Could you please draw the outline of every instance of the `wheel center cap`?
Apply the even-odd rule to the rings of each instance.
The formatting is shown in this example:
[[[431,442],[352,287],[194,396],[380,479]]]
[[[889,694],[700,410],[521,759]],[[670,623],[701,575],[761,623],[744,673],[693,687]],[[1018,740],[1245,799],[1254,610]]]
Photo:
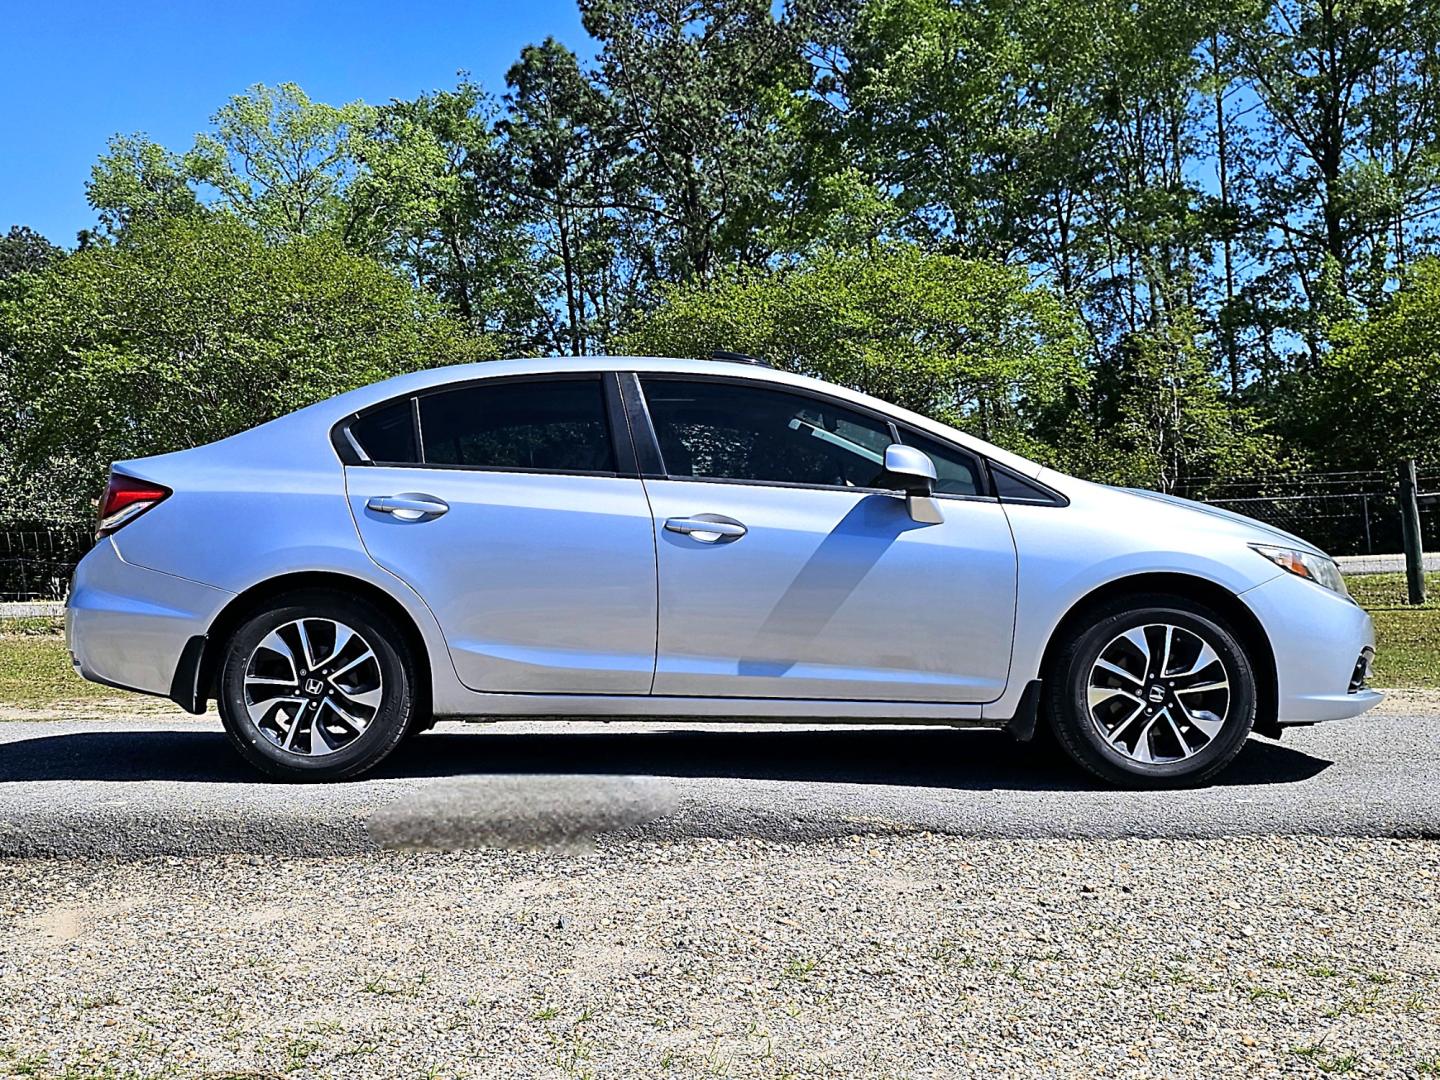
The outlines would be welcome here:
[[[312,696],[317,696],[321,694],[324,688],[324,684],[321,680],[314,678],[310,678],[305,681],[304,689],[306,693]]]
[[[1166,690],[1161,684],[1152,684],[1149,688],[1146,695],[1149,702],[1153,704],[1159,704],[1165,700],[1166,696]]]

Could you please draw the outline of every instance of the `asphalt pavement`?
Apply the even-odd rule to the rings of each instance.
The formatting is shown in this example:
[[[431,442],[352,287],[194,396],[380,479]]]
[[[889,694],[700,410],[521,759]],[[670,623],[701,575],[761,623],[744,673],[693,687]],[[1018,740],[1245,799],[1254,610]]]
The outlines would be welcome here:
[[[126,856],[232,854],[343,855],[383,847],[584,846],[597,834],[627,838],[746,837],[793,840],[850,834],[923,831],[981,837],[1215,837],[1281,834],[1440,838],[1440,716],[1403,706],[1352,720],[1288,732],[1280,742],[1254,737],[1215,786],[1155,793],[1113,790],[1091,781],[1053,753],[1015,742],[1002,732],[910,727],[702,725],[577,722],[446,724],[415,739],[366,780],[325,786],[264,781],[233,753],[214,718],[0,722],[0,856]]]

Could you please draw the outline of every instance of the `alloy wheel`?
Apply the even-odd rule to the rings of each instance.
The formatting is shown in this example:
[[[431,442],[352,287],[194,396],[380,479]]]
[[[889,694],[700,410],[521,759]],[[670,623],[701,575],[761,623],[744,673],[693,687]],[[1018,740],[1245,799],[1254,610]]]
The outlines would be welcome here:
[[[1230,673],[1216,649],[1196,631],[1166,622],[1133,627],[1116,636],[1101,650],[1089,673],[1086,704],[1092,725],[1109,748],[1139,765],[1156,765],[1183,761],[1203,751],[1222,731],[1231,707]]]
[[[255,647],[247,660],[244,678],[244,702],[250,721],[265,739],[287,752],[304,756],[321,756],[339,751],[359,737],[376,717],[383,700],[383,683],[378,657],[361,634],[337,620],[322,618],[301,618],[274,628]]]

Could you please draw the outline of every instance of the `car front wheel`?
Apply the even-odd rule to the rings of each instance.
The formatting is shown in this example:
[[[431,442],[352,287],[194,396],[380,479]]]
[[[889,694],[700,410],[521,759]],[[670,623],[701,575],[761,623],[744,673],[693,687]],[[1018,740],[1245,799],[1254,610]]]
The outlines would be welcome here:
[[[1059,742],[1076,762],[1098,777],[1117,784],[1158,787],[1200,784],[1216,775],[1237,755],[1254,724],[1257,698],[1254,667],[1239,637],[1219,614],[1185,598],[1164,596],[1128,597],[1096,612],[1067,643],[1052,666],[1046,694],[1046,715]]]
[[[281,779],[332,780],[354,777],[376,766],[401,743],[411,723],[415,685],[414,666],[401,636],[388,616],[368,603],[336,593],[317,591],[282,598],[271,608],[253,614],[240,625],[230,639],[220,675],[219,710],[228,736],[244,758],[265,773]]]

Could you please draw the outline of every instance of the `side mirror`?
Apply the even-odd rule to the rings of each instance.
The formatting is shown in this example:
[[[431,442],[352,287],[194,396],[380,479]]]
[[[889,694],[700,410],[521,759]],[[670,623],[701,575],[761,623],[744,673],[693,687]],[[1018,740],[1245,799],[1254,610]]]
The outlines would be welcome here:
[[[934,464],[928,456],[916,448],[896,443],[888,446],[884,455],[884,472],[881,483],[903,492],[907,498],[907,509],[913,521],[925,524],[938,524],[944,520],[939,504],[933,497],[937,476]]]
[[[896,443],[888,446],[884,454],[884,485],[902,491],[907,495],[928,497],[933,494],[937,476],[934,464],[928,456],[916,448]]]

